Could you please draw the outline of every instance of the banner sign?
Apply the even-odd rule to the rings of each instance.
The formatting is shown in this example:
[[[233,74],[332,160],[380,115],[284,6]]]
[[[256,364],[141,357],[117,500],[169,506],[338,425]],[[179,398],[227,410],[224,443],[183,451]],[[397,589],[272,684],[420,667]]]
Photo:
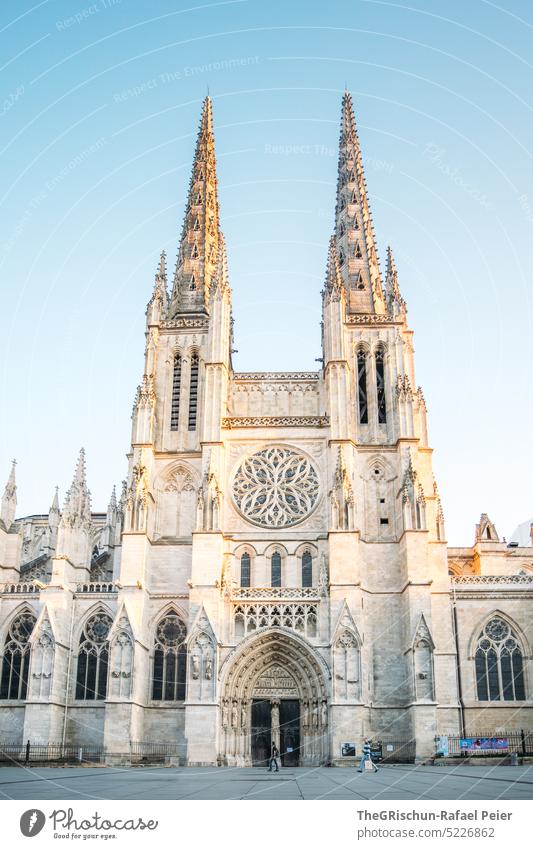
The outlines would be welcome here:
[[[502,737],[468,737],[460,739],[460,747],[462,751],[491,750],[508,750],[509,746],[509,742],[508,738]]]

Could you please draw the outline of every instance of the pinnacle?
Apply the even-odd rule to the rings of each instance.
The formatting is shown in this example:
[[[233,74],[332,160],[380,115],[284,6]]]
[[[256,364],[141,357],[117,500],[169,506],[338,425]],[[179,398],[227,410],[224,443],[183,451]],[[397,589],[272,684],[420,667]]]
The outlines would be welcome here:
[[[345,90],[342,100],[341,125],[341,144],[351,141],[357,141],[357,135],[352,97],[349,91]]]
[[[328,256],[326,272],[326,291],[338,290],[339,292],[342,287],[342,282],[340,274],[337,252],[337,243],[334,234],[330,239],[328,252]]]
[[[16,476],[15,472],[17,463],[16,459],[13,459],[11,468],[10,472],[6,486],[6,490],[16,490]]]
[[[212,101],[209,95],[207,95],[203,102],[200,124],[200,133],[206,135],[213,135]]]
[[[8,477],[4,491],[3,500],[7,500],[9,501],[15,499],[16,501],[16,489],[17,491],[15,468],[16,470],[17,461],[14,459],[12,462],[10,473]]]
[[[59,512],[59,488],[60,487],[56,486],[54,495],[52,503],[50,508],[50,512],[54,511],[55,512]]]
[[[86,468],[85,453],[85,449],[82,447],[80,450],[77,462],[73,481],[73,485],[77,484],[85,488],[86,488]]]
[[[160,259],[157,274],[157,276],[164,281],[166,281],[167,274],[166,263],[166,253],[163,249],[160,255]]]
[[[117,506],[116,487],[114,484],[113,486],[108,507],[108,511],[111,509],[116,509]]]
[[[391,246],[389,245],[387,248],[387,276],[390,274],[397,274],[393,255]]]

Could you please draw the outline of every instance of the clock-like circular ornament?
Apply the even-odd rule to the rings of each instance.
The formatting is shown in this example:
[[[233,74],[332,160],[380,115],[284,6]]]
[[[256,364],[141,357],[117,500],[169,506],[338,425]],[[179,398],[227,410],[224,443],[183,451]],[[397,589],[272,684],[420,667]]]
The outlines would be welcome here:
[[[277,446],[266,448],[244,458],[239,465],[233,481],[233,499],[240,512],[246,520],[258,526],[279,528],[292,526],[302,521],[311,514],[317,505],[320,487],[318,474],[316,469],[308,457],[288,447]]]

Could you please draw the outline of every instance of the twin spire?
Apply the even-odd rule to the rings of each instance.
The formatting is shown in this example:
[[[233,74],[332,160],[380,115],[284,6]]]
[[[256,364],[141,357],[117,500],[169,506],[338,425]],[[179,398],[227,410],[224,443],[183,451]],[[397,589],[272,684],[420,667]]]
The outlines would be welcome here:
[[[389,248],[386,292],[383,288],[351,95],[347,91],[343,94],[342,104],[334,236],[330,243],[326,289],[344,287],[348,313],[378,314],[394,313],[405,305],[399,292],[396,273]],[[223,237],[220,229],[212,103],[209,96],[204,100],[175,271],[168,312],[166,302],[166,261],[163,253],[156,276],[154,296],[170,319],[181,313],[208,313],[210,298],[217,287],[227,284],[226,258]],[[334,264],[332,252],[337,256]]]
[[[195,313],[207,311],[211,287],[216,274],[219,257],[219,244],[221,240],[217,186],[215,148],[211,100],[209,96],[204,99],[181,237],[173,283],[169,314],[172,318],[176,313],[191,312]]]

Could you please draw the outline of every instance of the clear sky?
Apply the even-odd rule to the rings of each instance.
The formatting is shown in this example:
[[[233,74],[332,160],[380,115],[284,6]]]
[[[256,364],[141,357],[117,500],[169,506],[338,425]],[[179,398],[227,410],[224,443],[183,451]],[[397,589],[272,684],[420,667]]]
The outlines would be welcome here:
[[[470,544],[480,512],[488,512],[503,536],[532,514],[532,375],[533,157],[533,8],[529,2],[334,0],[328,2],[135,0],[7,0],[1,5],[0,208],[0,484],[7,476],[12,456],[18,459],[19,515],[47,511],[56,483],[63,498],[81,445],[85,446],[94,508],[105,510],[111,487],[125,476],[132,402],[143,368],[144,314],[160,250],[165,248],[173,268],[201,105],[208,87],[213,98],[222,227],[226,237],[236,325],[236,370],[316,369],[320,348],[320,295],[333,220],[340,99],[345,85],[353,94],[381,260],[392,244],[415,338],[417,373],[428,403],[431,444],[451,545]]]

